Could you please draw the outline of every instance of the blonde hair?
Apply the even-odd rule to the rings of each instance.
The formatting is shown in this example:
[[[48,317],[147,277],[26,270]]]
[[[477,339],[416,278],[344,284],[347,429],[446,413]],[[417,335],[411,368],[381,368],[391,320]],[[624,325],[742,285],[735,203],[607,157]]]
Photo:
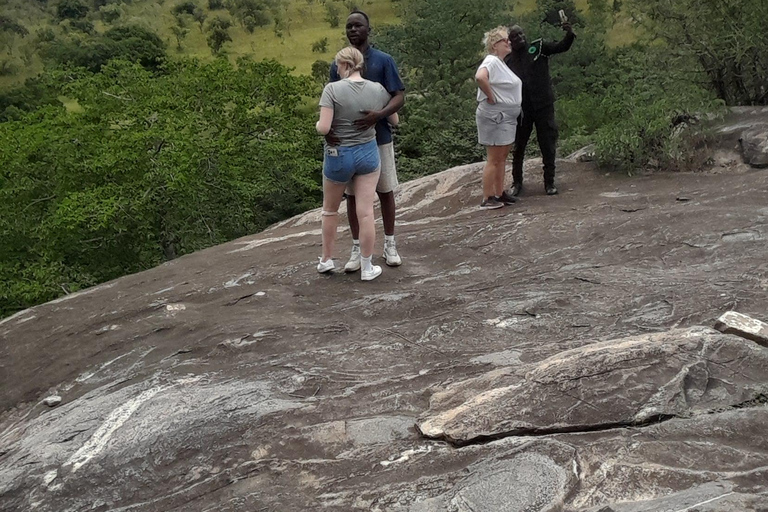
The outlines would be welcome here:
[[[341,78],[346,78],[355,71],[361,71],[363,68],[364,58],[361,52],[356,48],[352,46],[348,46],[338,52],[335,57],[335,62],[339,71]],[[341,75],[340,67],[343,62],[346,66],[345,75]]]
[[[507,28],[503,26],[497,26],[484,34],[482,42],[485,47],[486,54],[493,54],[493,46],[498,42],[502,40],[508,39],[509,32]]]

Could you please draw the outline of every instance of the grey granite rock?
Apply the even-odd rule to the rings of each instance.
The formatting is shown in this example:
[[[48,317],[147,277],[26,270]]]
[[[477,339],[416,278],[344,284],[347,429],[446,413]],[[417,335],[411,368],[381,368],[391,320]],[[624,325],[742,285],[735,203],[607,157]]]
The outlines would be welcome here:
[[[649,505],[677,495],[673,503],[696,503],[713,498],[713,484],[735,493],[699,508],[730,502],[738,512],[764,509],[768,463],[766,395],[750,393],[766,381],[767,368],[754,374],[759,344],[714,332],[725,344],[693,342],[694,354],[673,352],[685,343],[658,349],[656,366],[636,373],[666,379],[666,388],[612,379],[626,370],[591,377],[564,363],[594,345],[589,364],[610,362],[605,341],[713,323],[724,310],[768,311],[768,268],[765,263],[768,173],[723,168],[715,172],[660,174],[631,178],[567,160],[558,160],[558,197],[543,195],[540,158],[525,165],[526,187],[518,204],[496,212],[479,211],[482,163],[467,165],[403,184],[398,189],[398,246],[404,261],[371,283],[361,283],[358,275],[319,276],[315,269],[320,241],[320,213],[316,209],[247,237],[178,258],[155,268],[75,293],[0,320],[0,511],[188,512],[295,511],[443,512],[475,506],[562,512]],[[426,410],[451,410],[489,389],[519,386],[535,374],[543,389],[583,397],[575,383],[583,380],[600,410],[583,405],[563,412],[562,393],[549,403],[535,397],[527,403],[548,426],[568,420],[574,431],[547,430],[459,447],[421,437],[413,427]],[[680,411],[682,417],[647,417],[647,422],[626,427],[601,423],[642,407],[648,396],[659,395],[658,409]],[[336,258],[346,257],[349,232],[341,229]],[[39,403],[54,391],[66,400],[53,409]],[[576,378],[560,388],[547,375]],[[546,361],[560,372],[535,372]],[[617,411],[603,409],[626,396]],[[690,369],[683,376],[676,353]],[[540,483],[541,501],[529,492]]]
[[[730,311],[723,314],[717,321],[714,326],[718,331],[729,334],[733,334],[740,337],[751,340],[765,347],[768,347],[768,324],[744,314],[733,311]]]
[[[427,437],[443,439],[458,445],[501,436],[598,429],[624,425],[637,425],[673,416],[685,416],[737,405],[755,398],[768,389],[765,370],[768,366],[768,350],[750,342],[703,327],[695,327],[601,342],[563,352],[528,367],[524,379],[506,386],[488,389],[449,409],[431,409],[418,423],[420,431]],[[446,392],[467,396],[459,382]]]
[[[757,168],[763,168],[768,167],[768,124],[753,126],[742,133],[739,140],[741,145],[742,152],[745,163]]]

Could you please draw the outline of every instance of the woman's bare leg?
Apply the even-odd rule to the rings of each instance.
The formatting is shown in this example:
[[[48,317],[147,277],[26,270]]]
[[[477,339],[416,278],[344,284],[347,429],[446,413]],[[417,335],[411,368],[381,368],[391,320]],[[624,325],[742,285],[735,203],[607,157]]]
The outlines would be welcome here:
[[[343,197],[346,184],[341,184],[329,181],[324,178],[323,183],[322,231],[322,257],[321,261],[325,262],[332,257],[338,223],[338,209]]]
[[[512,145],[506,145],[504,146],[486,146],[487,152],[487,159],[483,175],[483,193],[484,199],[493,196],[500,196],[504,189],[505,170],[506,160]]]
[[[361,255],[366,258],[371,256],[375,242],[375,228],[373,206],[376,195],[375,191],[379,178],[380,170],[375,172],[362,175],[356,175],[353,179],[353,186],[355,193],[355,200],[357,217],[360,228],[359,235]]]

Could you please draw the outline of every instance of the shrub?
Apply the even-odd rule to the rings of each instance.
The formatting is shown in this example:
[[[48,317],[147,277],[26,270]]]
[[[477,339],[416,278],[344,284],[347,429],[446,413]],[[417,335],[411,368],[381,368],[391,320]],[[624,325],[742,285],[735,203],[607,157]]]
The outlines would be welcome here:
[[[232,40],[228,30],[231,26],[231,21],[227,19],[219,17],[215,17],[209,24],[207,29],[208,33],[207,40],[208,45],[211,49],[213,54],[219,54],[224,44]]]
[[[176,5],[172,8],[171,12],[176,16],[185,15],[183,14],[193,15],[196,9],[197,9],[197,5],[193,1],[189,0]]]
[[[122,16],[122,10],[120,6],[115,4],[111,4],[102,6],[99,11],[102,19],[105,23],[113,23]]]
[[[62,94],[74,99],[85,109],[78,115],[60,108],[41,109],[18,122],[0,123],[0,147],[14,147],[14,151],[0,151],[0,233],[5,234],[0,249],[0,316],[55,298],[61,294],[159,264],[168,259],[261,230],[271,224],[319,204],[322,148],[313,128],[314,112],[304,112],[302,98],[319,93],[307,77],[293,76],[289,69],[273,61],[230,63],[222,58],[206,64],[195,62],[170,63],[162,74],[154,74],[136,65],[115,61],[96,74],[77,72],[50,75],[49,82],[68,84]]]
[[[55,41],[44,44],[41,50],[42,57],[55,64],[83,67],[92,71],[97,71],[111,59],[120,58],[133,62],[137,62],[148,69],[157,69],[165,61],[165,44],[155,33],[142,27],[134,26],[113,27],[100,36],[96,36],[80,41]]]
[[[328,44],[329,42],[327,37],[325,37],[312,43],[311,49],[313,53],[326,53],[328,50]]]
[[[334,3],[327,1],[325,4],[326,14],[325,12],[324,20],[329,23],[331,28],[338,28],[340,23],[340,10],[338,6]]]
[[[330,63],[326,61],[322,60],[317,60],[312,64],[311,71],[311,75],[315,81],[322,84],[326,83],[329,79],[330,71]]]
[[[74,20],[86,17],[89,11],[88,6],[83,3],[79,0],[60,0],[56,7],[56,13],[59,20],[70,19]]]

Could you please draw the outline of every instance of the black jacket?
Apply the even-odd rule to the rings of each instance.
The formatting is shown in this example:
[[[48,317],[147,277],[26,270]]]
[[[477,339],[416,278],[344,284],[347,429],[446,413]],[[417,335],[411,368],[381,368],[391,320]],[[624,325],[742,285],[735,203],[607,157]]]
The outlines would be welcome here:
[[[532,111],[553,105],[555,100],[549,72],[549,56],[569,50],[575,38],[574,32],[567,32],[564,38],[558,42],[542,42],[540,48],[535,44],[529,44],[525,49],[518,51],[513,50],[505,59],[507,65],[522,81],[523,85],[522,94],[522,111]]]

